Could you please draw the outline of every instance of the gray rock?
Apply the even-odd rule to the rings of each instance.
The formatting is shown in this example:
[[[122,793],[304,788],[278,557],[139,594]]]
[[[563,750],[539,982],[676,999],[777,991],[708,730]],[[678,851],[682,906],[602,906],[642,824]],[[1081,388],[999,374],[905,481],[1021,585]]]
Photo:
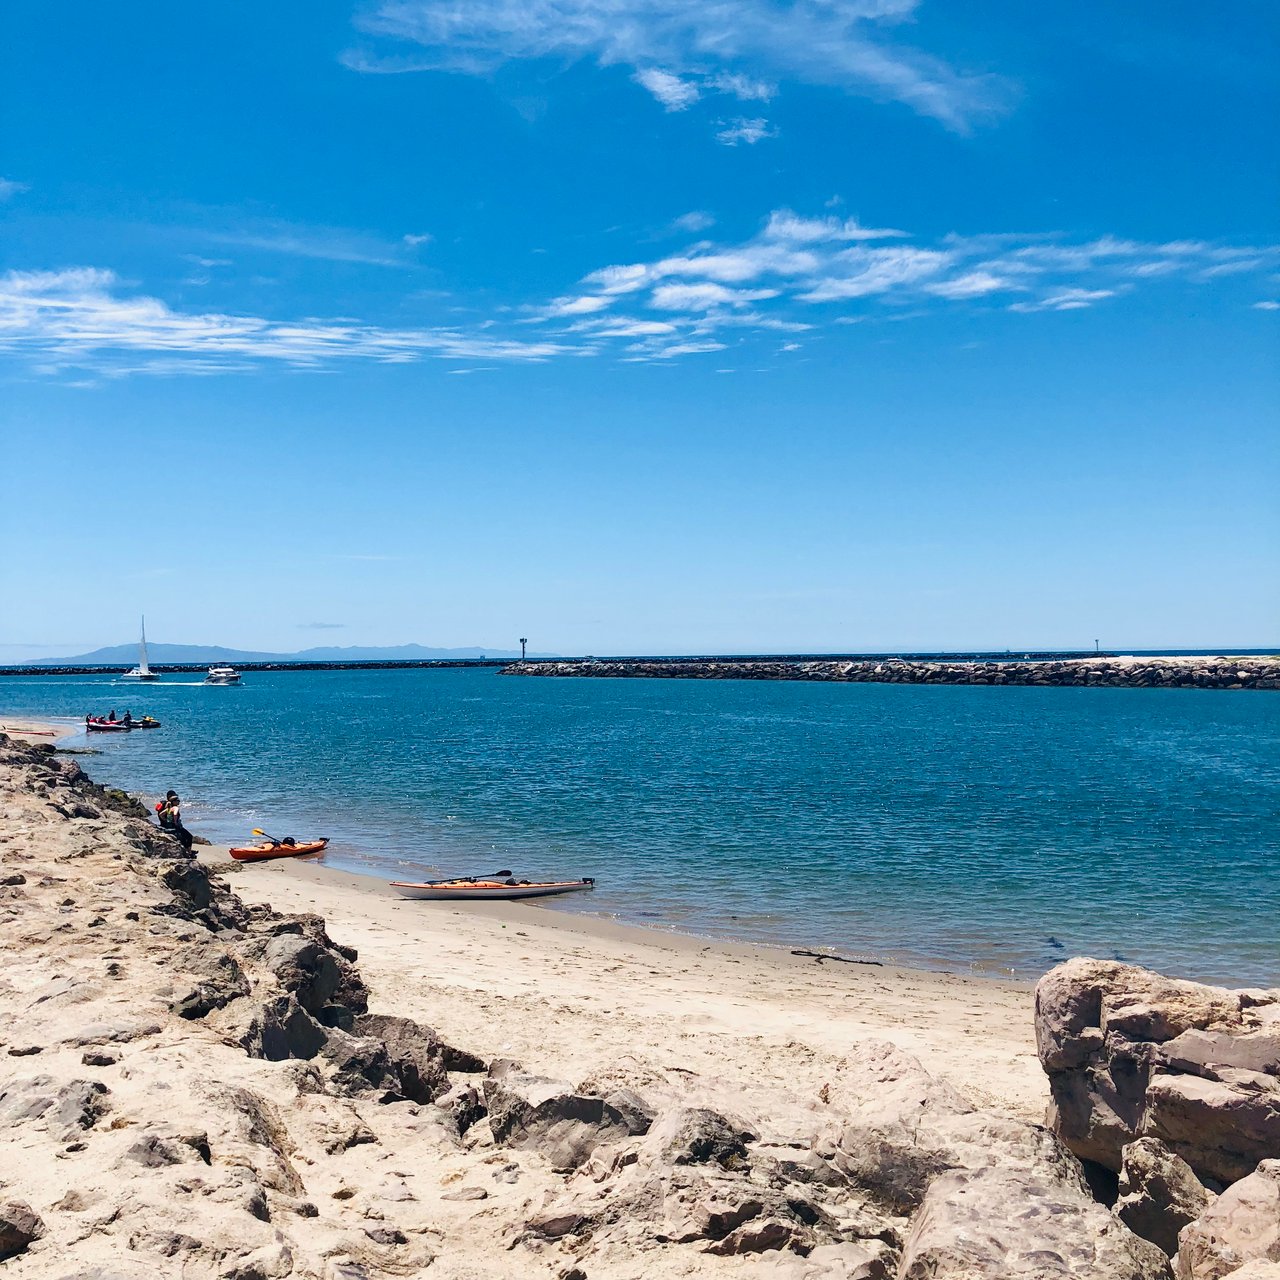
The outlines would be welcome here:
[[[944,1173],[932,1182],[904,1243],[898,1280],[1065,1280],[1167,1280],[1169,1260],[1159,1248],[1137,1237],[1087,1194],[1062,1181],[1012,1168],[984,1168]]]
[[[675,1165],[705,1164],[713,1163],[725,1168],[742,1168],[747,1162],[747,1143],[757,1140],[759,1135],[742,1121],[732,1119],[712,1110],[700,1108],[681,1108],[665,1114],[650,1131],[650,1145],[664,1162]]]
[[[196,984],[174,1000],[171,1006],[178,1015],[187,1020],[198,1020],[236,1000],[250,994],[250,984],[237,960],[223,948],[207,947],[202,949],[188,949],[179,962],[183,967],[196,972],[198,977]]]
[[[435,1032],[409,1019],[385,1015],[365,1014],[355,1018],[354,1033],[358,1036],[371,1037],[382,1042],[399,1080],[399,1092],[403,1097],[419,1103],[433,1102],[451,1087],[444,1063],[444,1045]]]
[[[1134,1233],[1155,1244],[1171,1257],[1178,1251],[1178,1231],[1205,1211],[1215,1197],[1196,1177],[1189,1165],[1156,1139],[1143,1137],[1123,1149],[1116,1214]]]
[[[251,1057],[274,1061],[293,1059],[309,1060],[315,1057],[326,1044],[331,1034],[302,1009],[291,994],[264,1003],[253,1016],[248,1028],[240,1038],[240,1043]]]
[[[43,1236],[46,1229],[43,1220],[25,1202],[14,1200],[0,1201],[0,1261],[24,1252],[29,1245]]]
[[[110,1107],[106,1099],[110,1092],[107,1086],[99,1081],[73,1080],[63,1087],[57,1095],[56,1108],[52,1118],[65,1126],[68,1133],[93,1128]]]
[[[516,1063],[494,1063],[484,1083],[484,1097],[494,1141],[520,1149],[537,1149],[557,1171],[575,1169],[587,1161],[596,1147],[631,1136],[625,1116],[600,1098],[575,1093],[569,1083],[536,1076],[521,1070]]]
[[[1280,1263],[1280,1160],[1267,1160],[1259,1165],[1254,1173],[1234,1183],[1195,1221],[1181,1230],[1175,1272],[1179,1280],[1222,1280],[1247,1264]]]

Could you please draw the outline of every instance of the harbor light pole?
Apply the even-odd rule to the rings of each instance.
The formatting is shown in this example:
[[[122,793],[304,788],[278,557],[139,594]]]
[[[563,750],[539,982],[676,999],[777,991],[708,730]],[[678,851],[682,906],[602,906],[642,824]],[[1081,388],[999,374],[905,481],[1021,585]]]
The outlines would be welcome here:
[[[522,637],[518,640],[521,646],[521,661],[525,661],[525,654],[526,650],[527,638]]]

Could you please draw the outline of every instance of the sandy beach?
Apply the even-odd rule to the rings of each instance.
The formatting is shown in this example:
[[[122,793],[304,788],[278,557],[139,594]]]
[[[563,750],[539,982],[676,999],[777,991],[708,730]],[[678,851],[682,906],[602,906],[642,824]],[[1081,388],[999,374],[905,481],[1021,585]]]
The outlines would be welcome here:
[[[363,972],[378,1006],[428,1021],[446,1037],[490,1056],[534,1060],[570,1079],[588,1078],[626,1055],[641,1075],[690,1074],[709,1105],[735,1095],[815,1096],[858,1043],[874,1036],[906,1049],[980,1105],[1038,1122],[1049,1098],[1036,1056],[1033,1029],[1033,985],[792,956],[789,952],[665,934],[518,903],[443,904],[406,901],[381,881],[328,868],[317,858],[301,858],[248,866],[232,863],[223,848],[198,848],[199,859],[224,874],[242,899],[324,916],[333,932],[359,949]]]

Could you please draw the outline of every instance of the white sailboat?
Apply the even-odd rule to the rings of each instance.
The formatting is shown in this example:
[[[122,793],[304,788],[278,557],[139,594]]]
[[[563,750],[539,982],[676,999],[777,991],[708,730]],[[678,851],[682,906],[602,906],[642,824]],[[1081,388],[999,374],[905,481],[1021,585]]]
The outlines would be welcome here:
[[[137,666],[124,674],[124,678],[135,679],[142,681],[154,681],[158,679],[157,675],[151,671],[149,667],[145,636],[145,616],[141,622],[140,645],[140,659]]]

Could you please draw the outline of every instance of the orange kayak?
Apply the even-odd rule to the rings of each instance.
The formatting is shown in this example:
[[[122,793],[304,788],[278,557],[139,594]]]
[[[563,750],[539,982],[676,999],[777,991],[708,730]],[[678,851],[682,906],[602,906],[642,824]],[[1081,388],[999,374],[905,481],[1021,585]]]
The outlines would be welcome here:
[[[328,844],[328,837],[317,840],[290,844],[272,843],[229,849],[230,856],[239,861],[257,861],[314,854],[322,852]]]

